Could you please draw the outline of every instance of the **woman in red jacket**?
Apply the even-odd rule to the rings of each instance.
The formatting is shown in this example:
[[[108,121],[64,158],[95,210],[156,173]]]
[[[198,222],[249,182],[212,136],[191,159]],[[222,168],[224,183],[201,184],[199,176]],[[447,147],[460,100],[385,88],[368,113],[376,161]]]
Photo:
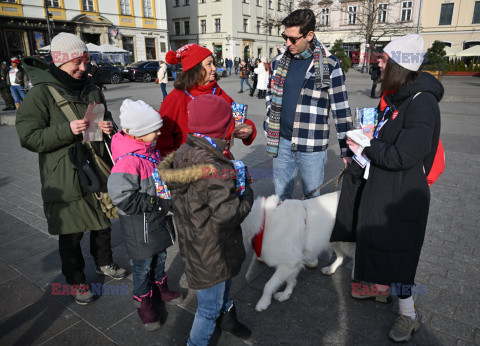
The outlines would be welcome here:
[[[235,101],[219,87],[215,78],[215,73],[216,69],[213,56],[211,51],[203,47],[196,44],[189,44],[182,47],[175,52],[169,51],[166,56],[166,62],[171,65],[182,63],[183,71],[178,77],[174,84],[174,90],[168,94],[163,101],[159,112],[164,122],[161,135],[157,138],[157,147],[163,156],[179,148],[182,144],[186,142],[187,134],[191,132],[188,126],[188,117],[187,106],[190,101],[197,96],[204,94],[213,94],[221,97],[230,104]],[[245,126],[234,131],[232,128],[226,139],[229,143],[232,135],[236,138],[242,139],[245,145],[250,145],[256,136],[256,128],[252,121],[245,119]]]

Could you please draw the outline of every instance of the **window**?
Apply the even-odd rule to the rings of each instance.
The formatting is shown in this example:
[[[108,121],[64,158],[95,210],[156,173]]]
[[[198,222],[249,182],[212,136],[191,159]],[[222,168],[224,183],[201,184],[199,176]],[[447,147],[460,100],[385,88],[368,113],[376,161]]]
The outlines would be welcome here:
[[[206,0],[200,0],[200,3],[206,3]]]
[[[122,39],[123,45],[123,49],[124,49],[132,53],[132,57],[134,57],[135,56],[134,43],[133,37],[125,36],[123,34]]]
[[[472,24],[479,23],[480,23],[480,1],[476,1],[474,7],[473,17],[472,20]]]
[[[179,7],[180,6],[179,2],[180,4],[180,0],[174,0],[174,7]]]
[[[378,5],[377,18],[377,23],[384,23],[386,22],[387,14],[387,8],[388,4],[384,3]]]
[[[452,20],[453,11],[454,5],[453,3],[449,4],[442,4],[441,7],[441,11],[440,16],[439,25],[450,25]]]
[[[403,1],[402,4],[401,22],[407,21],[411,21],[412,19],[412,1]]]
[[[120,0],[121,14],[124,15],[131,15],[130,8],[130,1],[128,0]]]
[[[244,32],[248,32],[248,19],[244,18],[243,21],[243,28]]]
[[[261,22],[262,21],[257,21],[257,34],[260,34]]]
[[[271,37],[272,33],[273,25],[271,24],[270,23],[268,28],[269,30],[269,34]]]
[[[189,0],[184,0],[184,4],[185,6],[189,5]]]
[[[180,35],[180,22],[175,22],[174,25],[175,31],[175,35]]]
[[[156,59],[156,54],[155,39],[153,38],[145,38],[145,42],[146,56],[148,60],[152,60]]]
[[[216,18],[215,21],[215,32],[217,33],[221,32],[221,22],[220,18]]]
[[[282,11],[281,8],[281,0],[277,0],[277,9],[278,11]]]
[[[11,3],[16,4],[17,2],[17,0],[0,0],[0,3]]]
[[[329,8],[323,8],[321,9],[320,24],[322,26],[328,26],[329,24]]]
[[[357,12],[358,6],[348,6],[348,24],[355,25],[357,21]]]
[[[261,0],[257,0],[256,3],[257,6],[261,6]]]
[[[189,21],[185,21],[184,24],[184,31],[185,35],[189,35],[190,33],[190,28]]]
[[[60,8],[59,1],[57,0],[47,0],[47,6],[49,7],[53,7]],[[16,0],[14,1],[12,1],[12,3],[16,3]]]
[[[200,23],[201,29],[201,33],[204,34],[206,33],[206,20],[201,20]]]
[[[90,12],[94,12],[94,7],[93,0],[82,0],[83,10],[86,11]]]
[[[153,18],[152,8],[152,4],[151,0],[143,0],[143,3],[144,17],[149,18]]]
[[[247,3],[247,0],[242,0],[243,3]]]
[[[166,52],[166,43],[164,42],[160,42],[160,49],[162,53]]]
[[[272,9],[273,1],[274,0],[268,0],[268,8],[271,9]]]

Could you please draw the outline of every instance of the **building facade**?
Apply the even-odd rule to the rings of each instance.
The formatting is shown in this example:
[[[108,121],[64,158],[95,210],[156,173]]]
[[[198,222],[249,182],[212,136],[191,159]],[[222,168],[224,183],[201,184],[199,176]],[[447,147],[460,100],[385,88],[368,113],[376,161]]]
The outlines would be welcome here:
[[[363,63],[366,44],[367,23],[369,23],[371,37],[369,40],[373,46],[372,51],[380,52],[387,43],[396,38],[411,33],[416,33],[418,29],[421,0],[363,0],[357,1],[353,0],[322,0],[317,3],[316,7],[312,8],[317,15],[318,30],[316,34],[318,39],[328,47],[332,46],[337,39],[343,40],[344,48],[354,63]],[[368,8],[369,4],[371,20],[368,20]]]
[[[421,21],[421,33],[425,41],[427,49],[436,40],[443,41],[447,46],[452,47],[454,51],[461,51],[475,45],[480,45],[480,1],[472,0],[429,0],[423,2],[423,7]]]
[[[13,56],[35,55],[39,49],[49,44],[51,38],[60,32],[69,32],[75,34],[86,42],[100,45],[109,43],[130,51],[132,55],[132,60],[158,60],[163,59],[168,49],[168,34],[165,1],[161,0],[0,0],[0,57],[5,60]],[[48,11],[50,20],[47,26],[47,13]],[[49,34],[48,25],[51,29]]]
[[[169,21],[168,27],[171,45],[171,49],[175,50],[188,43],[197,43],[211,50],[216,58],[220,59],[240,57],[244,59],[266,57],[273,58],[277,53],[277,49],[285,43],[281,38],[282,28],[279,24],[282,19],[288,15],[286,0],[167,0],[167,10]]]

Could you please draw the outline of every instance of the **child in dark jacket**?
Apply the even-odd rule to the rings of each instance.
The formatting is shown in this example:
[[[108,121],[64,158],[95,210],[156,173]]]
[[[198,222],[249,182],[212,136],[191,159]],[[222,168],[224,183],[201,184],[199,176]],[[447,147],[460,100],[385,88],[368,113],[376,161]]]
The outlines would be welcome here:
[[[217,317],[221,319],[217,324],[221,329],[241,338],[249,338],[251,331],[237,320],[235,307],[230,297],[232,278],[238,274],[245,258],[245,252],[240,224],[249,213],[253,202],[253,192],[249,185],[248,179],[241,179],[240,174],[236,174],[234,166],[242,165],[240,161],[232,163],[223,152],[227,144],[225,138],[234,125],[231,106],[219,96],[205,94],[196,97],[188,104],[189,118],[188,126],[194,133],[188,134],[187,141],[176,151],[166,157],[159,166],[159,174],[171,190],[181,256],[184,262],[185,272],[189,287],[196,290],[198,306],[188,342],[189,345],[207,345],[216,325]]]
[[[108,190],[113,202],[118,206],[121,226],[126,242],[128,255],[132,259],[133,282],[134,286],[133,293],[135,304],[138,309],[138,314],[146,330],[151,331],[160,328],[159,317],[152,307],[152,293],[160,294],[163,301],[167,303],[176,304],[182,301],[181,294],[169,291],[165,269],[166,249],[174,243],[174,237],[166,222],[166,215],[171,207],[170,199],[159,197],[157,192],[159,187],[163,187],[162,182],[152,174],[161,158],[155,146],[163,121],[158,112],[142,101],[133,101],[128,99],[123,102],[120,111],[120,120],[122,131],[114,135],[112,141],[112,152],[115,163],[108,181]]]

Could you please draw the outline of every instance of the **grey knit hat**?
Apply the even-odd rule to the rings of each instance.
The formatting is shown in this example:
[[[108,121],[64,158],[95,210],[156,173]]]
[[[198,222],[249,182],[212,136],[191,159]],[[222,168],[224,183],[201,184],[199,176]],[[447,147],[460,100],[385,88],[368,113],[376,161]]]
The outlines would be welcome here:
[[[88,56],[88,49],[86,45],[80,38],[73,34],[69,33],[62,32],[55,36],[51,41],[50,50],[53,62],[58,67],[76,58],[81,57],[85,55]]]
[[[120,108],[120,123],[122,130],[133,136],[139,137],[150,133],[156,131],[163,126],[163,121],[159,113],[153,109],[150,105],[141,100],[135,101],[126,98],[123,102]]]

